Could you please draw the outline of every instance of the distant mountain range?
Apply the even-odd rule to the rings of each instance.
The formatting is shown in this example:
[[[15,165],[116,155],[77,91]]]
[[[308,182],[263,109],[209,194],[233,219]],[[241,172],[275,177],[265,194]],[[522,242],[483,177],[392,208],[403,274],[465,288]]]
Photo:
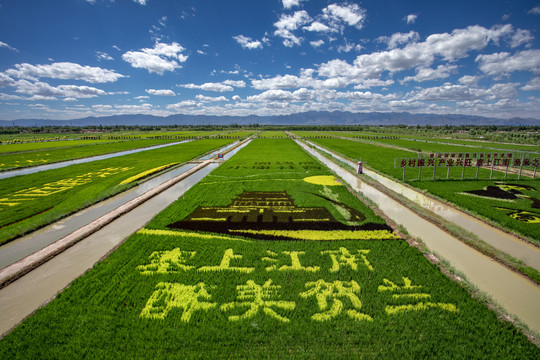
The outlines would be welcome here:
[[[313,111],[288,115],[272,116],[215,116],[183,115],[179,114],[162,117],[147,115],[123,115],[100,117],[91,117],[69,120],[22,119],[13,121],[6,121],[0,120],[0,126],[78,126],[151,125],[229,125],[233,124],[244,125],[256,124],[263,125],[407,125],[411,126],[418,125],[427,125],[438,126],[449,125],[453,126],[466,125],[491,125],[506,126],[533,125],[540,126],[540,119],[514,117],[509,119],[492,118],[477,116],[449,114],[445,115],[429,114],[413,114],[405,112],[395,113],[382,113],[378,112],[362,113]]]

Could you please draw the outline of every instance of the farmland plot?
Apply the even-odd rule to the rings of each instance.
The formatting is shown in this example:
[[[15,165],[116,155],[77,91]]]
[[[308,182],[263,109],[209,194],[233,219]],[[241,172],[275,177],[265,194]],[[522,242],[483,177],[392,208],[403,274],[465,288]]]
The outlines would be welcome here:
[[[209,151],[223,146],[233,141],[226,139],[206,139],[197,141],[120,157],[83,164],[0,180],[0,244],[42,226],[52,222],[64,216],[124,190],[134,185],[139,181],[160,171],[192,159]]]
[[[537,246],[540,246],[540,179],[534,180],[514,180],[509,181],[499,180],[457,181],[450,181],[436,182],[430,181],[414,182],[410,184],[420,189],[424,189],[441,198],[446,199],[459,206],[468,209],[505,227],[516,231],[531,238]]]
[[[515,144],[492,142],[476,140],[472,140],[441,138],[436,138],[424,136],[387,133],[353,132],[333,132],[327,131],[326,134],[345,137],[365,139],[370,138],[377,141],[381,140],[389,143],[410,148],[423,148],[426,143],[435,143],[444,144],[452,146],[465,146],[470,152],[474,148],[480,148],[476,151],[494,151],[494,149],[505,150],[540,152],[540,146],[527,144]],[[431,151],[428,147],[425,151]],[[396,138],[394,139],[385,139],[387,138]],[[459,151],[465,151],[463,148]]]
[[[177,140],[163,140],[110,141],[96,144],[93,140],[75,140],[73,146],[40,150],[41,145],[50,143],[36,143],[8,145],[2,146],[2,151],[6,148],[13,147],[19,148],[24,146],[30,149],[23,152],[7,153],[0,154],[0,171],[9,170],[15,168],[36,166],[51,163],[100,155],[142,148],[169,143]],[[71,143],[69,141],[60,143]]]
[[[420,189],[424,189],[439,197],[450,201],[467,210],[480,215],[506,228],[536,240],[540,238],[539,208],[540,190],[540,180],[526,179],[517,180],[517,175],[509,173],[506,180],[503,171],[493,171],[493,180],[489,180],[490,169],[479,168],[479,180],[470,180],[476,177],[476,168],[465,168],[465,180],[454,180],[461,178],[462,168],[454,167],[449,171],[443,166],[436,169],[436,181],[432,181],[433,173],[433,168],[424,168],[421,174],[422,181],[411,180],[418,176],[418,169],[406,169],[406,179],[409,184]],[[395,169],[392,162],[395,157],[409,157],[405,151],[390,149],[352,141],[332,139],[311,139],[316,143],[338,152],[349,158],[356,160],[360,158],[368,165],[378,170],[401,180],[402,169]],[[490,189],[497,192],[501,198],[489,193]],[[445,180],[448,173],[451,180]]]
[[[0,357],[9,358],[326,358],[534,358],[539,350],[508,323],[500,322],[494,314],[442,274],[415,249],[396,237],[386,224],[336,180],[331,174],[288,139],[260,139],[254,141],[126,241],[117,251],[75,282],[52,302],[22,324],[0,342]]]

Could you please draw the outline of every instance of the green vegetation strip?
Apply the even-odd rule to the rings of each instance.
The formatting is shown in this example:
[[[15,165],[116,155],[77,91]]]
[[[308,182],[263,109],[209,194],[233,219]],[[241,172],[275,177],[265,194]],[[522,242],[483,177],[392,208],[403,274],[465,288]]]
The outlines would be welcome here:
[[[436,151],[440,150],[440,145],[451,146],[461,146],[464,148],[458,151],[479,152],[483,152],[496,151],[493,149],[522,151],[529,152],[540,152],[540,146],[536,146],[528,144],[513,144],[475,140],[460,140],[448,138],[438,138],[419,136],[411,136],[389,133],[350,132],[325,132],[325,134],[346,137],[362,139],[370,139],[378,141],[386,142],[413,149],[422,149],[422,151],[431,151],[429,143],[439,144]]]
[[[234,141],[226,139],[205,139],[173,146],[120,157],[83,164],[0,180],[0,244],[57,220],[69,214],[122,191],[135,185],[137,180],[123,185],[119,185],[123,181],[142,174],[157,167],[174,163],[182,163]]]
[[[444,199],[482,218],[486,218],[500,226],[522,235],[537,246],[540,246],[540,179],[532,180],[520,180],[514,179],[510,181],[499,180],[455,181],[432,181],[410,182],[411,185],[435,195],[436,197]]]
[[[468,212],[486,219],[507,230],[517,233],[540,247],[540,230],[540,179],[517,180],[516,174],[508,174],[508,178],[504,180],[504,172],[493,172],[494,180],[471,180],[471,174],[477,170],[468,167],[465,172],[465,180],[454,180],[461,177],[461,168],[451,168],[450,174],[454,179],[446,180],[446,169],[437,169],[436,181],[432,181],[433,168],[427,168],[422,171],[422,181],[407,181],[410,185],[421,190],[425,190],[445,201],[449,201]],[[401,180],[402,169],[393,169],[393,157],[404,157],[404,151],[375,146],[359,142],[340,139],[309,139],[313,142],[326,147],[356,161],[361,158],[366,165],[394,178]],[[406,179],[413,177],[413,172],[418,177],[418,169],[407,169]],[[489,178],[489,169],[480,169],[479,178]]]
[[[288,227],[301,232],[302,225],[296,225],[293,220],[324,214],[338,220],[346,228],[372,223],[385,224],[372,211],[336,182],[326,170],[288,139],[261,139],[254,141],[197,185],[153,220],[147,227],[131,237],[112,254],[0,341],[0,357],[7,358],[310,358],[318,359],[383,358],[417,359],[422,358],[536,358],[540,351],[509,323],[499,321],[495,314],[446,277],[417,250],[401,240],[358,240],[306,241],[244,237],[195,229],[195,223],[212,221],[196,217],[204,215],[218,223],[224,214],[228,228]],[[224,186],[215,182],[226,177],[229,181]]]
[[[1,154],[22,152],[44,150],[45,149],[51,149],[69,147],[90,145],[93,144],[102,144],[112,142],[109,140],[61,140],[57,141],[49,141],[31,142],[25,143],[5,144],[0,146],[0,152]]]
[[[23,167],[28,167],[69,160],[130,150],[165,144],[178,140],[144,140],[122,141],[111,142],[111,140],[105,143],[97,144],[93,141],[87,141],[76,141],[74,146],[43,150],[29,151],[19,153],[5,154],[0,155],[0,171]],[[43,144],[42,143],[25,144],[35,146]],[[17,145],[22,146],[23,144]]]

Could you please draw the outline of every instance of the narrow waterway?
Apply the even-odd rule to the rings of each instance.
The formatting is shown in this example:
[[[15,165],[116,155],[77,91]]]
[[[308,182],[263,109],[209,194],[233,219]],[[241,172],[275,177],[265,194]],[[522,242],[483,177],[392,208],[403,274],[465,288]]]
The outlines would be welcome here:
[[[80,211],[43,228],[12,241],[0,247],[0,269],[4,268],[21,259],[45,247],[93,221],[155,187],[193,168],[197,164],[191,163],[172,170],[139,185]]]
[[[207,166],[152,198],[128,213],[122,216],[32,271],[0,290],[0,334],[4,334],[23,320],[73,281],[80,276],[129,236],[144,226],[156,215],[167,207],[213,170],[219,166],[221,162],[215,162]],[[249,143],[248,141],[225,155],[224,160],[228,159]]]
[[[67,217],[61,220],[29,234],[19,238],[0,247],[0,270],[35,252],[42,249],[67,235],[99,218],[111,211],[123,205],[137,197],[175,177],[188,171],[197,165],[194,163],[188,163],[182,166],[166,172],[143,183],[135,187],[89,207]],[[219,149],[208,155],[203,156],[198,160],[206,160],[219,153],[222,153],[233,147],[238,145],[238,141],[233,143]]]
[[[451,222],[474,234],[483,241],[515,258],[522,260],[524,263],[540,271],[540,248],[537,247],[497,228],[479,220],[470,215],[451,206],[446,205],[440,202],[426,196],[420,192],[383,176],[370,170],[364,169],[364,174],[379,182],[384,186],[404,196],[410,200]],[[339,160],[349,165],[356,170],[357,164],[334,153],[312,142],[307,142],[312,146],[329,154]]]
[[[431,251],[448,261],[452,267],[466,276],[468,280],[484,293],[488,294],[509,313],[514,315],[533,330],[540,334],[540,288],[528,279],[512,271],[465,244],[378,190],[360,181],[360,179],[318,153],[313,149],[304,144],[297,141],[300,146],[322,162],[349,184],[354,190],[359,192],[371,200],[393,221],[404,226],[411,236],[421,239]]]
[[[78,159],[71,160],[49,164],[26,168],[23,169],[0,172],[0,179],[4,179],[22,175],[37,173],[42,171],[66,167],[72,165],[85,163],[112,158],[120,156],[132,154],[167,147],[189,142],[194,140],[184,140],[182,141],[136,149],[101,155]]]

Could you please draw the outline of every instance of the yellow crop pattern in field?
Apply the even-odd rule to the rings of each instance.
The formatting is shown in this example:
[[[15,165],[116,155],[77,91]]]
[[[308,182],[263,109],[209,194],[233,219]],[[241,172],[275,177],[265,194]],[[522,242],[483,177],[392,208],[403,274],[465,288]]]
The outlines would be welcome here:
[[[123,172],[132,169],[132,167],[108,167],[95,172],[91,172],[74,177],[68,178],[45,184],[40,187],[32,187],[18,191],[0,199],[0,207],[5,206],[13,207],[21,203],[43,198],[60,192],[66,191],[79,186],[84,185],[98,178],[103,178]]]

